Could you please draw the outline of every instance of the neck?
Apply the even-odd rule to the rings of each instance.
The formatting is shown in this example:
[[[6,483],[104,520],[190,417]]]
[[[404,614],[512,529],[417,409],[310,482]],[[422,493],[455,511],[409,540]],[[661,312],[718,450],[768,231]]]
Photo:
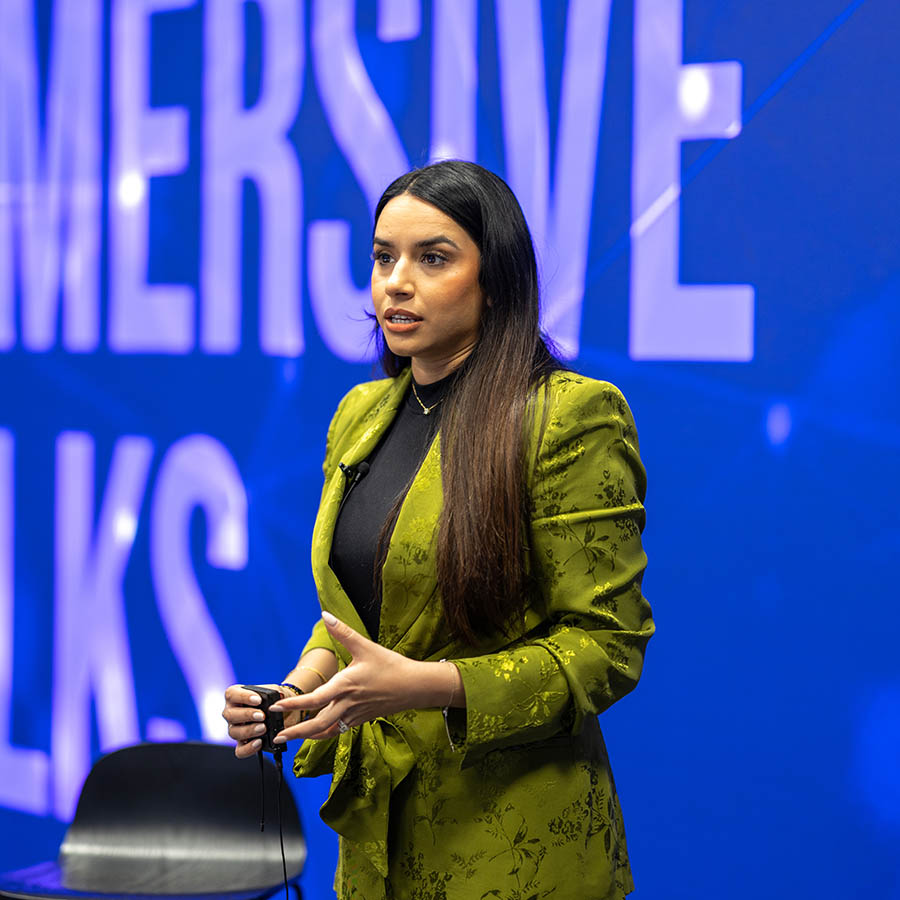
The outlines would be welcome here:
[[[430,359],[426,360],[419,357],[412,357],[410,364],[412,375],[418,385],[427,385],[440,380],[459,368],[472,351],[473,347],[467,347],[452,356],[437,360]]]

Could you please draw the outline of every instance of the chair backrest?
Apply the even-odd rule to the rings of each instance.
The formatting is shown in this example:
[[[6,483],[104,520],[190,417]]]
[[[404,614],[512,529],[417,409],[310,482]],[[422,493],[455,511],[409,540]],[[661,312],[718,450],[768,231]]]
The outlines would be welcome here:
[[[278,778],[275,764],[267,756],[264,767],[265,831],[260,833],[260,772],[256,760],[236,760],[232,747],[189,742],[138,745],[118,750],[97,761],[84,783],[75,815],[61,847],[59,861],[63,884],[71,890],[124,894],[161,894],[234,893],[275,887],[283,880],[276,808]],[[289,880],[296,878],[304,866],[306,847],[296,807],[287,785],[279,797]]]

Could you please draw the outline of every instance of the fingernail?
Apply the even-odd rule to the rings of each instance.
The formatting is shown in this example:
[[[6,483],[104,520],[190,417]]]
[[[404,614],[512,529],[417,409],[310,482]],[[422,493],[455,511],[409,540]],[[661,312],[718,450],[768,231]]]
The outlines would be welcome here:
[[[264,713],[261,711],[257,711],[253,713],[252,718],[257,721],[263,721],[265,717]]]
[[[277,744],[286,743],[286,738],[280,734],[273,739],[273,744]]]
[[[254,749],[258,749],[261,747],[262,741],[258,739],[252,741],[251,746]]]
[[[267,727],[263,724],[258,725],[254,726],[253,733],[258,735],[264,733]]]
[[[338,622],[337,618],[331,613],[327,611],[322,611],[322,619],[329,625],[336,625]]]
[[[284,710],[283,708],[275,704],[274,704],[269,707],[269,711],[272,712],[283,712]]]
[[[248,702],[253,705],[259,705],[261,702],[261,698],[257,695],[254,694],[249,697]]]

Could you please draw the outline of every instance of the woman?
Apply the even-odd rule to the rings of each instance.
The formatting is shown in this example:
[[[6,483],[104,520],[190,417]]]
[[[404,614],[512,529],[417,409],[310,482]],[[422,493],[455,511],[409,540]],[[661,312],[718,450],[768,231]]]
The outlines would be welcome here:
[[[313,568],[323,612],[296,667],[281,686],[286,726],[279,739],[304,739],[294,765],[296,775],[333,774],[332,789],[320,815],[342,836],[335,886],[338,898],[586,898],[620,898],[632,889],[621,815],[596,715],[635,686],[653,623],[641,592],[644,477],[632,417],[618,389],[562,369],[539,335],[537,270],[531,238],[518,203],[502,179],[471,163],[450,160],[413,171],[391,183],[375,210],[372,293],[387,378],[356,387],[341,401],[328,432],[323,495],[313,536]],[[258,751],[262,717],[255,694],[229,687],[225,712],[239,757]]]

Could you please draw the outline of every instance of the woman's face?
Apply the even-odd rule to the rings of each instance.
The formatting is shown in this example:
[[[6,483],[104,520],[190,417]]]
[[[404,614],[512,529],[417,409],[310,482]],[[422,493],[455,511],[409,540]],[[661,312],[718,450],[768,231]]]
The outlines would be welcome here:
[[[450,373],[470,354],[478,338],[484,299],[479,282],[480,252],[468,233],[452,219],[431,205],[409,194],[403,194],[389,201],[382,211],[375,228],[371,285],[375,314],[389,348],[395,355],[410,357],[413,375],[420,384],[430,383]]]

